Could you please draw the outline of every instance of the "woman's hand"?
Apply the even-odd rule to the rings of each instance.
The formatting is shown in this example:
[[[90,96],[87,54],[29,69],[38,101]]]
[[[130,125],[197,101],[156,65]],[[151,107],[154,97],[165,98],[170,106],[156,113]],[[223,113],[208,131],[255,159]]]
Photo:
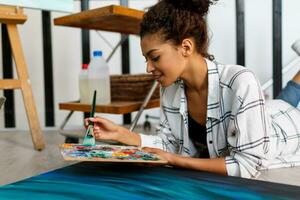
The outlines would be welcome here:
[[[89,118],[85,119],[85,125],[88,126],[89,122],[94,122],[94,130],[93,128],[95,139],[98,140],[109,140],[119,142],[128,145],[140,146],[140,137],[138,134],[131,132],[127,129],[119,125],[118,125],[111,121],[107,119],[99,117],[94,117],[96,118]]]
[[[172,165],[176,164],[175,163],[176,158],[180,157],[179,156],[179,155],[172,153],[167,152],[160,149],[147,147],[143,147],[145,148],[142,148],[142,150],[146,151],[146,152],[155,154],[162,158],[163,159],[167,161],[167,164]]]
[[[89,122],[94,122],[94,130],[93,128],[94,135],[96,140],[109,140],[118,141],[118,139],[120,127],[121,126],[117,125],[111,121],[103,118],[97,117],[93,118],[89,118],[85,119],[85,125],[88,126]]]
[[[221,174],[223,175],[227,175],[227,171],[225,163],[225,159],[224,157],[216,158],[205,159],[197,158],[187,157],[172,153],[167,152],[160,149],[144,147],[146,148],[142,148],[147,152],[156,154],[167,161],[169,165],[190,169],[204,171]]]

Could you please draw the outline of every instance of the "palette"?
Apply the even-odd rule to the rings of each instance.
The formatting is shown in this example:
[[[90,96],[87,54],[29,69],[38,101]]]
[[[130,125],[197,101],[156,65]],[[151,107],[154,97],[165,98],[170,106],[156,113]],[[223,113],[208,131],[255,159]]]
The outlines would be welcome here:
[[[168,162],[157,155],[150,153],[144,151],[140,148],[132,146],[105,145],[100,145],[90,146],[79,144],[65,144],[60,145],[60,150],[62,155],[65,160],[70,161],[85,161],[108,162],[116,162],[139,163],[150,163],[165,164]]]

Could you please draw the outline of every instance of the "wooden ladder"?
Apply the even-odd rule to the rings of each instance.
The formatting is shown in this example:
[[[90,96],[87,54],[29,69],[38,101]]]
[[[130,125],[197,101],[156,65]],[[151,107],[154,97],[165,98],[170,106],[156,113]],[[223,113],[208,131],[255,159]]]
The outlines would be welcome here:
[[[15,61],[18,79],[4,79],[0,80],[0,89],[6,90],[9,89],[21,89],[25,107],[30,130],[33,143],[36,150],[42,150],[45,146],[43,134],[41,130],[39,119],[38,117],[30,81],[28,74],[27,67],[25,62],[25,58],[23,53],[19,33],[17,28],[17,24],[23,24],[27,19],[26,15],[23,14],[23,9],[18,7],[10,6],[0,6],[0,22],[6,25],[8,33],[9,40],[11,45],[13,57]]]

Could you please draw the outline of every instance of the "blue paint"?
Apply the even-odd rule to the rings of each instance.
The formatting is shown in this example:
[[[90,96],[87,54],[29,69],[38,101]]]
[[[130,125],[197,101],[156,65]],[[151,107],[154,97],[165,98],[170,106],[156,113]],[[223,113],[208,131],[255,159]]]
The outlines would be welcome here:
[[[45,199],[62,199],[62,200],[75,199],[162,199],[246,199],[262,200],[269,199],[275,200],[278,199],[287,199],[298,198],[300,195],[300,191],[299,187],[276,184],[231,177],[226,177],[193,171],[156,167],[142,167],[131,165],[111,165],[95,163],[81,163],[72,166],[57,170],[34,177],[12,184],[6,186],[0,187],[0,199],[36,199],[40,198]]]

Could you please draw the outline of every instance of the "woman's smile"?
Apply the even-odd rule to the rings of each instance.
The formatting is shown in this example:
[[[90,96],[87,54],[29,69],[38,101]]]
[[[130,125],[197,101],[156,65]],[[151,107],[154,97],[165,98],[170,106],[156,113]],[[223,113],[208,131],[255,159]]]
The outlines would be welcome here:
[[[156,80],[160,82],[163,75],[164,74],[152,74],[155,79]]]

